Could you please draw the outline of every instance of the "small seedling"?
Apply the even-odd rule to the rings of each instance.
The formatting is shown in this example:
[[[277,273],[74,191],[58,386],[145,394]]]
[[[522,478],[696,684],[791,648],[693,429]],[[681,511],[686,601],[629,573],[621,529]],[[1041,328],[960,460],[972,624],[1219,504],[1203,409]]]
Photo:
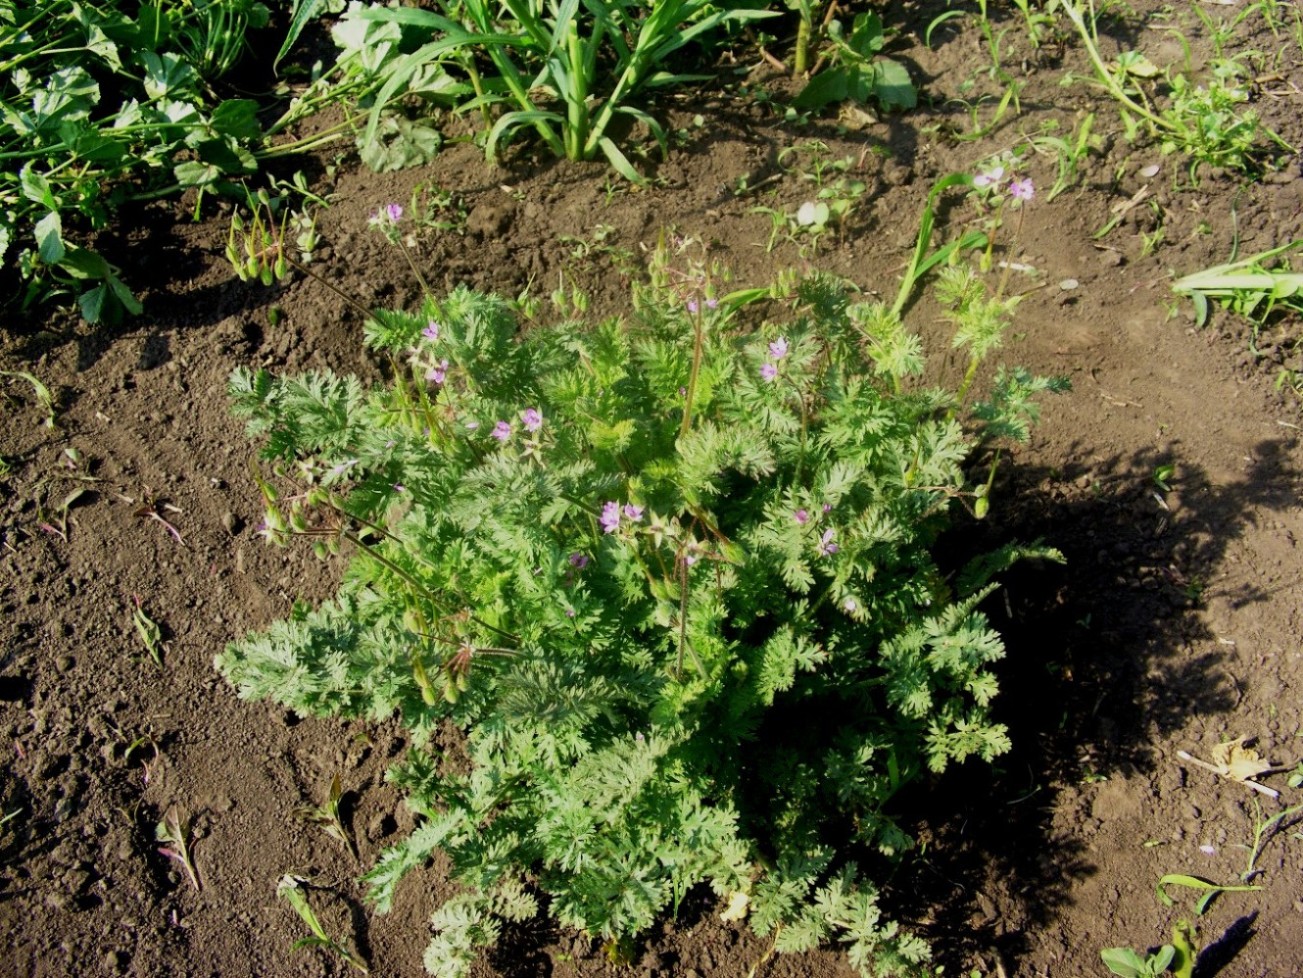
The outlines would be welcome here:
[[[1128,947],[1115,947],[1102,950],[1101,955],[1103,962],[1113,974],[1128,978],[1154,978],[1165,973],[1175,957],[1176,951],[1174,946],[1167,944],[1154,953],[1142,958],[1136,951]]]
[[[1197,325],[1205,325],[1209,315],[1209,299],[1218,300],[1235,312],[1256,323],[1261,323],[1278,307],[1303,311],[1303,273],[1290,271],[1287,266],[1278,267],[1273,264],[1289,253],[1303,249],[1303,240],[1296,240],[1282,246],[1186,276],[1173,283],[1172,290],[1176,295],[1190,298],[1194,305]]]
[[[1261,872],[1256,865],[1264,847],[1276,834],[1287,820],[1295,818],[1303,814],[1303,804],[1288,808],[1267,819],[1262,818],[1261,807],[1255,798],[1255,818],[1253,830],[1253,839],[1245,871],[1241,876],[1242,882],[1248,883]]]
[[[304,878],[291,874],[285,874],[277,884],[277,895],[286,900],[312,932],[312,936],[301,939],[293,945],[295,949],[306,947],[315,947],[334,952],[344,959],[348,964],[364,974],[369,974],[369,969],[361,957],[330,937],[309,904],[303,889],[310,882]]]
[[[325,833],[343,844],[355,861],[360,859],[355,839],[345,824],[340,813],[340,802],[343,794],[340,776],[336,774],[332,780],[328,800],[321,806],[304,805],[295,810],[295,817],[321,827]]]
[[[132,618],[138,634],[146,650],[157,666],[163,667],[163,655],[166,650],[160,625],[148,616],[143,607],[143,602],[140,596],[132,594],[133,605]]]
[[[1176,470],[1174,464],[1164,464],[1155,467],[1152,474],[1151,478],[1155,486],[1165,492],[1171,491],[1170,483],[1172,482]]]
[[[42,506],[37,506],[38,526],[42,531],[58,537],[66,543],[68,538],[69,511],[73,504],[85,494],[86,490],[82,488],[76,488],[65,497],[54,513],[47,513]]]
[[[1204,891],[1195,906],[1195,914],[1202,915],[1220,894],[1230,892],[1247,892],[1258,891],[1263,888],[1257,885],[1225,886],[1216,884],[1200,878],[1184,874],[1167,874],[1160,878],[1156,886],[1156,893],[1161,903],[1168,908],[1175,904],[1167,890],[1167,886],[1179,886]]]
[[[156,826],[155,839],[162,844],[158,848],[159,853],[175,863],[185,874],[197,892],[202,889],[190,849],[192,836],[190,823],[181,821],[174,808],[170,808],[164,817]]]
[[[1286,784],[1291,788],[1297,788],[1303,785],[1303,762],[1299,762],[1290,773]]]
[[[0,370],[0,376],[7,376],[16,377],[26,381],[32,388],[38,402],[46,414],[43,425],[48,428],[56,427],[56,414],[54,398],[49,389],[32,373],[24,371],[18,371]]]
[[[170,514],[183,512],[177,507],[164,502],[159,502],[147,497],[145,503],[134,511],[133,515],[138,518],[152,520],[160,524],[173,539],[178,543],[185,547],[185,541],[177,527],[161,514],[160,509]]]
[[[1164,945],[1155,952],[1143,957],[1131,948],[1121,947],[1102,949],[1101,956],[1103,962],[1113,974],[1126,978],[1155,978],[1169,971],[1178,978],[1192,978],[1196,955],[1193,943],[1193,930],[1188,920],[1180,920],[1173,926],[1172,943]]]

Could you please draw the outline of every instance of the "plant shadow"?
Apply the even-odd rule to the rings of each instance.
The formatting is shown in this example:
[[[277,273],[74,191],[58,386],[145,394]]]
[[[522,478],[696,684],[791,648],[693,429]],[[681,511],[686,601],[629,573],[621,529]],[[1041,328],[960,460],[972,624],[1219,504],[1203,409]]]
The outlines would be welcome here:
[[[1238,582],[1224,566],[1231,545],[1264,513],[1295,507],[1298,475],[1288,459],[1295,442],[1284,438],[1259,442],[1241,479],[1219,485],[1203,470],[1182,459],[1177,481],[1164,492],[1153,476],[1173,459],[1163,453],[1143,452],[1064,470],[1009,466],[997,486],[991,520],[943,541],[958,562],[1011,540],[1039,540],[1064,552],[1064,565],[1032,560],[1012,569],[983,609],[1008,646],[995,718],[1008,726],[1013,748],[993,766],[964,764],[901,799],[922,852],[893,882],[888,894],[901,905],[901,920],[923,900],[932,910],[916,926],[934,942],[948,971],[991,959],[1003,969],[1030,950],[1028,936],[1052,922],[1075,882],[1095,874],[1084,834],[1056,829],[1055,812],[1078,795],[1077,786],[1116,777],[1153,776],[1161,759],[1153,741],[1180,731],[1197,718],[1229,713],[1242,696],[1227,668],[1229,648],[1200,611],[1203,601],[1218,595],[1233,604],[1265,600],[1269,595],[1255,584]],[[1089,457],[1080,444],[1064,454],[1069,458]],[[1020,501],[998,514],[1000,499]]]

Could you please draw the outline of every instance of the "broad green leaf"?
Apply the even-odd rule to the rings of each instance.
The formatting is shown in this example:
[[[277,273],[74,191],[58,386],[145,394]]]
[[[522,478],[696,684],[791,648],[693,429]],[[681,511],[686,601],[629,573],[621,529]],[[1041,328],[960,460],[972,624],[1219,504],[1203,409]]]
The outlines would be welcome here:
[[[204,186],[214,183],[223,175],[220,167],[198,161],[187,161],[176,166],[173,172],[178,183],[185,187],[193,187]]]
[[[35,123],[38,129],[52,129],[61,122],[87,119],[93,107],[99,102],[100,90],[98,85],[85,70],[78,66],[57,70],[47,78],[44,86],[37,90],[32,101]]]
[[[104,312],[105,304],[108,299],[108,291],[106,285],[101,284],[81,294],[78,298],[78,305],[83,319],[90,324],[99,324]]]
[[[59,206],[59,200],[54,196],[49,182],[46,177],[34,171],[32,163],[28,163],[23,168],[20,174],[20,182],[23,194],[28,200],[41,205],[50,210],[57,210]]]
[[[845,68],[830,68],[812,77],[805,87],[793,101],[793,105],[799,109],[819,110],[833,103],[841,103],[849,97],[851,89],[850,72]]]
[[[62,225],[59,211],[50,211],[35,226],[34,231],[41,259],[48,264],[53,265],[58,264],[63,258],[67,250],[62,239]]]
[[[425,164],[431,161],[441,151],[443,140],[442,134],[436,130],[398,117],[385,117],[375,138],[367,142],[359,142],[359,150],[362,161],[375,172],[388,172]]]
[[[210,139],[197,143],[195,147],[200,162],[217,167],[224,176],[257,172],[257,161],[250,151],[237,143],[234,139],[233,138]]]
[[[1141,978],[1148,973],[1148,969],[1143,958],[1132,948],[1124,947],[1102,949],[1100,953],[1102,961],[1111,972],[1121,978]]]
[[[881,104],[888,108],[913,109],[917,103],[917,91],[904,65],[892,59],[880,58],[874,62],[877,74],[874,86],[874,93]]]
[[[221,102],[211,113],[210,122],[213,129],[222,134],[243,140],[253,140],[260,137],[262,130],[256,116],[258,102],[248,99],[232,99]]]
[[[143,311],[143,307],[137,298],[115,273],[110,272],[107,278],[107,283],[118,301],[131,315],[138,315]]]
[[[106,279],[111,273],[110,266],[106,260],[98,254],[87,249],[79,247],[70,247],[60,263],[60,267],[77,278],[90,279]]]

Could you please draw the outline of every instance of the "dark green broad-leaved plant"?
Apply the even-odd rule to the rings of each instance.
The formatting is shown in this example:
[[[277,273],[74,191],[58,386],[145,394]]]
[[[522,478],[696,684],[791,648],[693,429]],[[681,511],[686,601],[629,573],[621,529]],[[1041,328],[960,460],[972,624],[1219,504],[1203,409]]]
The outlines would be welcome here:
[[[366,877],[377,909],[388,909],[405,874],[442,849],[464,891],[437,909],[425,964],[437,976],[461,976],[507,921],[532,917],[543,903],[561,923],[620,947],[704,883],[781,952],[838,942],[862,974],[910,973],[928,959],[927,944],[881,915],[869,868],[910,846],[887,806],[904,784],[973,756],[988,761],[1009,747],[1005,730],[988,717],[1003,647],[978,608],[992,574],[1025,551],[1013,546],[947,575],[932,554],[940,533],[987,491],[965,472],[996,438],[1025,436],[1035,393],[1058,384],[1003,370],[980,405],[923,385],[921,344],[889,309],[855,302],[843,284],[819,275],[717,297],[714,277],[672,269],[664,252],[624,318],[520,331],[515,304],[462,289],[415,312],[376,311],[366,330],[369,345],[392,362],[393,383],[374,387],[319,371],[288,380],[239,370],[230,389],[267,461],[265,536],[280,544],[300,536],[351,556],[338,597],[229,646],[217,664],[244,697],[271,698],[300,713],[382,720],[399,714],[415,743],[390,775],[419,817],[413,833],[381,856]],[[469,764],[448,765],[430,745],[432,733],[450,723],[463,733]]]

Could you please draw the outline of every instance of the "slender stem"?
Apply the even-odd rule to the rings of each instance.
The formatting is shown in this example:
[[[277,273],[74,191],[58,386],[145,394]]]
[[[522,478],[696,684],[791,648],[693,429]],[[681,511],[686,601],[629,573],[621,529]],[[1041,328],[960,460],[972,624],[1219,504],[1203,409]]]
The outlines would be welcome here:
[[[283,246],[278,244],[277,247],[288,264],[330,290],[361,315],[366,320],[371,320],[372,312],[364,306],[356,299],[344,292],[332,283],[292,257],[284,250]]]
[[[680,427],[679,438],[685,438],[690,429],[696,389],[704,351],[704,333],[702,319],[703,313],[699,310],[693,314],[694,340],[693,358],[685,400],[683,419]]]
[[[1156,115],[1130,97],[1115,80],[1100,56],[1096,40],[1086,25],[1079,0],[1069,0],[1063,4],[1063,9],[1076,28],[1084,43],[1086,50],[1099,79],[1112,96],[1124,105],[1156,127],[1171,132],[1179,132],[1180,128],[1161,116]]]
[[[997,302],[1003,298],[1010,275],[1014,254],[1012,246],[1008,251],[995,297]],[[1018,209],[1018,220],[1013,239],[1012,244],[1016,244],[1020,238],[1026,208],[1023,206]]]

